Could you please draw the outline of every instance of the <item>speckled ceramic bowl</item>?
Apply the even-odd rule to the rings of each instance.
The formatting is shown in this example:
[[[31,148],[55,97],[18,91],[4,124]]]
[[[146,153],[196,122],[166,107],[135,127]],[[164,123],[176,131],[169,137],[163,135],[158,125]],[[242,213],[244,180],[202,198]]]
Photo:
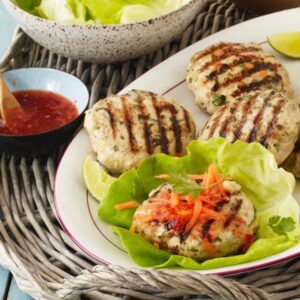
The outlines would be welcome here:
[[[108,63],[127,60],[148,53],[157,49],[173,39],[184,30],[197,14],[200,8],[206,0],[192,0],[188,3],[180,8],[168,14],[146,21],[129,24],[107,25],[71,25],[43,19],[32,15],[22,10],[14,4],[14,0],[3,0],[4,5],[24,31],[35,41],[53,52],[61,54],[65,56],[92,62],[104,63]]]

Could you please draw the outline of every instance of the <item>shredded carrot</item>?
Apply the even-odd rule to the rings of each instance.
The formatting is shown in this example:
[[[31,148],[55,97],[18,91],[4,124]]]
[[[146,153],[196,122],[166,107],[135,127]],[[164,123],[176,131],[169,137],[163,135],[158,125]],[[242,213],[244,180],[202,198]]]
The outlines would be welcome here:
[[[202,210],[202,212],[210,216],[216,220],[224,220],[225,218],[223,214],[217,212],[206,207],[203,207]]]
[[[204,175],[193,174],[189,174],[191,175],[188,175],[188,178],[192,180],[199,180],[197,179],[202,180],[204,179]]]
[[[136,227],[136,223],[134,220],[130,228],[130,232],[133,233],[135,232]]]
[[[218,201],[215,201],[210,198],[206,197],[203,197],[202,201],[205,203],[206,203],[212,206],[215,206],[216,203],[218,203]]]
[[[217,169],[215,164],[211,164],[208,168],[208,170],[207,177],[208,177],[207,181],[207,185],[209,186],[219,181],[220,177]]]
[[[186,200],[189,204],[193,204],[195,200],[189,193],[186,197]]]
[[[193,214],[193,210],[178,210],[177,213],[178,215],[184,217],[191,216]]]
[[[195,200],[193,215],[189,222],[186,224],[185,231],[188,232],[190,231],[197,221],[201,212],[202,208],[202,204],[201,197],[198,196]]]
[[[139,215],[135,216],[136,220],[143,222],[150,222],[155,219],[161,222],[165,222],[176,218],[186,232],[191,231],[197,222],[213,218],[214,220],[224,222],[227,216],[220,212],[213,210],[216,204],[229,198],[228,195],[223,186],[223,181],[226,180],[225,176],[220,174],[215,164],[211,164],[208,169],[204,174],[190,174],[186,177],[191,180],[202,180],[199,184],[203,189],[196,198],[190,194],[186,195],[182,195],[173,191],[165,190],[156,193],[154,197],[150,197],[144,209],[149,209],[151,213],[144,215]],[[160,179],[166,179],[170,178],[170,174],[160,174],[154,177]],[[205,241],[207,242],[206,248],[213,248],[213,246],[209,244],[209,241]],[[209,234],[213,234],[213,228]]]
[[[170,178],[170,175],[166,174],[162,174],[155,176],[155,178],[160,179],[166,179]]]
[[[135,208],[139,206],[139,203],[135,201],[127,201],[129,202],[119,203],[121,204],[116,204],[114,207],[114,209],[119,210],[130,209]]]
[[[204,177],[202,183],[203,184],[201,184],[204,189],[208,189],[207,188],[209,185],[209,181],[208,183],[209,177],[207,172],[204,173]]]
[[[176,193],[172,192],[171,195],[171,200],[170,198],[171,202],[171,205],[174,207],[179,204],[180,198],[179,200],[179,195]]]

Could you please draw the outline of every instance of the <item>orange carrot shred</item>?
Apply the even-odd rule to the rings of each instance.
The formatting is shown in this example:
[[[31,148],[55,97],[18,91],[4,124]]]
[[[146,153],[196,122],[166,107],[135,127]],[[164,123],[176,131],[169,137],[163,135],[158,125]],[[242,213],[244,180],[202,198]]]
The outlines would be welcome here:
[[[145,214],[138,214],[133,218],[138,222],[149,222],[156,220],[164,222],[167,220],[171,220],[175,217],[179,218],[180,224],[184,224],[186,232],[190,232],[200,219],[213,218],[214,220],[223,222],[227,217],[222,212],[218,212],[213,209],[218,202],[228,199],[228,196],[223,186],[223,182],[226,178],[221,174],[219,172],[215,164],[210,164],[208,170],[203,174],[190,174],[186,177],[191,180],[201,180],[200,187],[203,189],[196,198],[190,194],[186,195],[167,190],[159,191],[154,197],[150,197],[144,208],[150,210],[150,213]],[[160,174],[154,177],[160,179],[167,179],[171,177],[169,174]],[[213,252],[213,246],[207,240],[205,246]],[[124,203],[121,207],[123,209],[132,207],[128,204],[123,208]]]
[[[186,224],[185,231],[188,232],[190,231],[197,221],[201,212],[202,206],[202,202],[200,197],[197,197],[195,200],[193,215],[189,222]]]
[[[171,203],[173,207],[179,204],[179,195],[176,193],[172,192],[171,195]]]
[[[189,174],[191,175],[188,175],[188,178],[192,180],[198,180],[196,179],[203,180],[204,179],[204,175],[193,174]]]
[[[130,232],[133,233],[135,232],[136,227],[136,223],[134,220],[130,228]]]
[[[187,202],[191,203],[190,204],[194,203],[195,200],[189,193],[186,197]]]
[[[203,213],[204,213],[210,216],[216,220],[223,220],[225,218],[224,215],[220,214],[222,213],[215,212],[215,211],[205,207],[202,208]]]
[[[208,185],[208,181],[207,183],[208,180],[208,177],[206,171],[203,176],[205,176],[203,178],[202,185],[205,189]]]
[[[217,203],[219,202],[217,201],[215,201],[207,197],[203,197],[202,201],[205,203],[209,204],[209,205],[213,206]]]
[[[176,212],[178,213],[177,214],[180,216],[184,217],[191,216],[193,214],[193,210],[180,210]]]
[[[207,186],[209,186],[215,183],[219,180],[219,174],[217,169],[215,165],[216,164],[212,164],[208,167],[208,171],[207,176],[208,177],[207,182]]]
[[[118,210],[122,210],[135,208],[139,206],[139,203],[136,201],[127,201],[129,202],[120,203],[115,205],[114,208],[114,209]]]

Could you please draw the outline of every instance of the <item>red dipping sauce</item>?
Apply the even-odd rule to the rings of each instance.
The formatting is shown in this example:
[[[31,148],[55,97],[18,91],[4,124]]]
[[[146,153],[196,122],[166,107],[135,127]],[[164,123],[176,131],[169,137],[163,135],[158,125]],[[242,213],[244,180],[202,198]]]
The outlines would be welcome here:
[[[78,115],[77,107],[69,100],[60,95],[49,91],[31,90],[26,91],[19,91],[13,93],[23,110],[15,109],[10,110],[9,113],[7,122],[10,126],[0,126],[0,134],[13,135],[30,135],[49,131],[64,125],[75,119]]]

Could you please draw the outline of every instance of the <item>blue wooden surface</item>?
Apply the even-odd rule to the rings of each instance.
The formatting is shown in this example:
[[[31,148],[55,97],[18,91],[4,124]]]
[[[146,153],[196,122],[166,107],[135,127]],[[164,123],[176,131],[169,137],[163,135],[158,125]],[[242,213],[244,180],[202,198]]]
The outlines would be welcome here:
[[[7,298],[7,300],[29,300],[34,299],[29,296],[20,291],[20,290],[17,285],[16,281],[13,279],[12,279],[8,293]]]
[[[10,272],[2,267],[0,267],[0,299],[3,300],[34,300],[30,296],[24,293],[19,289],[15,280]]]
[[[8,288],[10,283],[11,277],[11,275],[9,271],[1,267],[0,268],[0,299],[4,299],[6,298],[7,290],[8,292],[7,286]]]
[[[0,266],[0,300],[31,300],[32,298],[26,294],[21,292],[12,276],[10,272]],[[2,1],[0,0],[0,59],[11,44],[13,33],[16,27],[16,24],[12,18],[8,14],[3,6]]]
[[[0,58],[1,58],[8,48],[11,43],[13,34],[14,30],[15,32],[16,24],[12,17],[8,14],[3,5],[2,1],[0,0]]]

